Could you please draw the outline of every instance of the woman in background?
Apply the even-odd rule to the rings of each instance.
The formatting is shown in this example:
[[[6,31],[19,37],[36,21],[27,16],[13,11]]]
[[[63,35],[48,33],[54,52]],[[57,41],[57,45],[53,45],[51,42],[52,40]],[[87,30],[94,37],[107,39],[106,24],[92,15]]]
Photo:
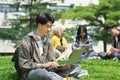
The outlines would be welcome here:
[[[93,59],[93,58],[96,54],[97,53],[93,50],[92,43],[92,39],[91,39],[89,35],[88,37],[86,26],[82,25],[81,24],[77,30],[77,34],[74,40],[74,42],[72,46],[73,51],[74,49],[78,49],[85,48],[85,51],[80,58],[80,59],[84,60],[85,59]]]
[[[72,50],[68,47],[66,38],[64,37],[66,32],[66,30],[65,26],[61,25],[63,24],[58,24],[56,25],[52,28],[51,38],[52,44],[52,45],[54,49],[56,58],[58,60],[64,60],[68,59],[70,54],[71,54]],[[68,50],[69,48],[69,52]]]

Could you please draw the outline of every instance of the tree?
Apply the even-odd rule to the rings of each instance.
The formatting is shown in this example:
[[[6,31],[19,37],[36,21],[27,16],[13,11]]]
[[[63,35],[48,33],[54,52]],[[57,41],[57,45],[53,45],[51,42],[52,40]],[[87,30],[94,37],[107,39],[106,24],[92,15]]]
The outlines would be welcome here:
[[[21,39],[24,35],[33,30],[34,30],[35,26],[36,26],[35,21],[35,17],[37,13],[38,15],[38,12],[41,12],[49,10],[46,8],[47,3],[41,3],[34,1],[36,0],[31,0],[30,4],[20,5],[20,3],[17,3],[13,5],[10,6],[15,7],[17,7],[17,9],[20,8],[24,9],[25,11],[24,13],[27,15],[15,14],[16,18],[17,19],[12,19],[6,20],[11,24],[9,25],[13,27],[12,28],[2,29],[0,31],[0,35],[1,33],[0,37],[4,39],[17,40]]]
[[[117,7],[120,7],[120,5],[118,4],[120,1],[118,0],[114,1],[116,0],[107,0],[103,1],[105,0],[100,0],[100,4],[99,4],[97,9],[95,13],[96,17],[97,18],[102,15],[105,21],[104,22],[101,20],[102,21],[98,20],[99,21],[101,25],[96,32],[98,36],[94,37],[97,39],[99,39],[98,37],[101,36],[100,38],[102,40],[103,40],[104,47],[104,51],[105,51],[108,49],[106,48],[107,42],[110,42],[110,35],[109,35],[107,30],[106,29],[106,25],[108,25],[110,23],[114,23],[118,25],[118,21],[120,18],[119,14],[117,13],[120,13],[120,10],[119,12],[120,8]]]
[[[92,34],[92,38],[93,37],[98,40],[102,40],[104,45],[103,48],[104,46],[104,51],[108,50],[107,49],[106,46],[109,41],[110,41],[110,37],[106,29],[106,25],[110,23],[114,23],[118,25],[118,23],[119,25],[118,20],[120,20],[120,15],[119,17],[120,11],[119,12],[120,8],[120,4],[119,6],[120,0],[99,0],[99,5],[92,5],[92,4],[88,6],[83,7],[81,6],[77,7],[73,9],[68,10],[63,13],[61,18],[64,20],[67,19],[78,20],[82,20],[84,19],[88,21],[89,23],[89,25],[94,26],[96,26],[97,29],[94,31],[97,33]],[[101,17],[99,16],[103,16],[104,20],[105,21],[103,21],[97,18]]]

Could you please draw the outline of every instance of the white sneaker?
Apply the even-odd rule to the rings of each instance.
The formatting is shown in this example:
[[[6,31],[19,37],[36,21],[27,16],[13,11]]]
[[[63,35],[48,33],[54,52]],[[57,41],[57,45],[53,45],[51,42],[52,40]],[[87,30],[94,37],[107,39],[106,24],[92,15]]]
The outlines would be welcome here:
[[[78,76],[77,75],[78,78],[83,77],[87,75],[88,75],[88,71],[86,70],[81,70]]]
[[[119,61],[119,58],[115,57],[114,56],[113,61]]]

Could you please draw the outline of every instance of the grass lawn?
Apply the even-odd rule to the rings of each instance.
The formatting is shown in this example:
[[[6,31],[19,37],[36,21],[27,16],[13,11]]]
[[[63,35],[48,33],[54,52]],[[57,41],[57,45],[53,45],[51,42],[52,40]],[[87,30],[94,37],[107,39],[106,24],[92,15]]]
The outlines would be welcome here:
[[[88,70],[89,75],[85,77],[80,79],[81,80],[120,80],[120,63],[119,61],[105,60],[87,60],[85,61],[81,61],[81,62],[80,64],[82,69],[84,69]],[[0,56],[0,80],[23,80],[20,78],[18,78],[16,72],[15,74],[15,70],[13,66],[14,65],[11,61],[11,56]]]

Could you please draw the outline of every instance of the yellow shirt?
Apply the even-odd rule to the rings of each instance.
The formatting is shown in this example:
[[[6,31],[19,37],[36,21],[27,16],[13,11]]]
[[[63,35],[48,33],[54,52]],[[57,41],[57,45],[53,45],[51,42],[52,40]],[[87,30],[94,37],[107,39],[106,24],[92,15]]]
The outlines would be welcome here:
[[[57,46],[61,46],[60,39],[60,38],[55,35],[54,34],[51,38],[53,48],[57,48]],[[66,41],[65,37],[63,37],[62,40],[63,47],[67,47],[67,39]]]

